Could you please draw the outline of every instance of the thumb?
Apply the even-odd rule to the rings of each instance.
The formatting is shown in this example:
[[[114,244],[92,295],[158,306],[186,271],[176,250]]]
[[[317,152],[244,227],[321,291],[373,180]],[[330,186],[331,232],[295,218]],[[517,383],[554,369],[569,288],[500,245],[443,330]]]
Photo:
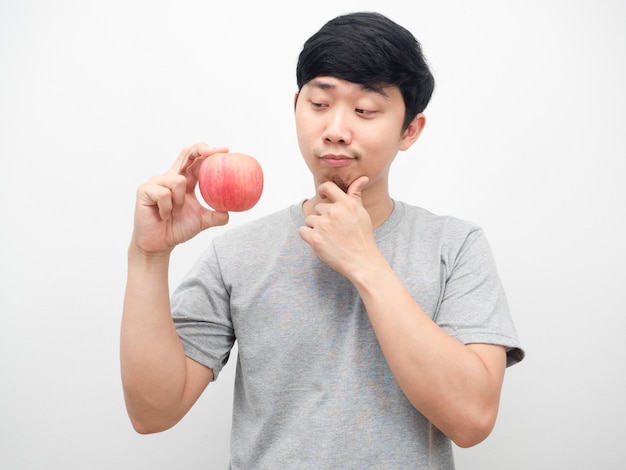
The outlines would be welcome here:
[[[228,223],[229,219],[229,213],[210,210],[206,210],[203,215],[202,220],[202,230],[204,230],[211,227],[224,225]]]
[[[347,191],[348,195],[361,200],[361,194],[363,189],[369,181],[369,178],[366,176],[361,176],[352,182],[349,187]]]

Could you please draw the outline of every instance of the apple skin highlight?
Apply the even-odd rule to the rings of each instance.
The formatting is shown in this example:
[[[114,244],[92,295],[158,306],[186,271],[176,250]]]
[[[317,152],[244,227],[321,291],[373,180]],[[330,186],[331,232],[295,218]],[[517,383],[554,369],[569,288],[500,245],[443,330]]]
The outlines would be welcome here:
[[[262,194],[264,181],[262,168],[257,160],[249,155],[238,153],[220,153],[209,156],[202,162],[198,171],[198,183],[200,192],[205,202],[216,211],[225,212],[240,212],[248,210],[255,206]]]

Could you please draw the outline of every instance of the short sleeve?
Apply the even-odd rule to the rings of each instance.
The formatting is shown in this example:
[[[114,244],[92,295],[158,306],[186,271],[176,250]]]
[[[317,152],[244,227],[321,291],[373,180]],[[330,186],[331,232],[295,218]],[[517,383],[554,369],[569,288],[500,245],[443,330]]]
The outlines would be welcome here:
[[[235,340],[232,322],[230,315],[230,295],[223,283],[218,260],[212,244],[196,262],[180,284],[173,292],[171,301],[173,321],[187,356],[192,359],[212,369],[215,380],[223,367],[227,362]]]
[[[494,344],[506,347],[508,367],[524,359],[524,352],[521,348],[504,289],[497,271],[492,251],[484,234],[480,227],[469,231],[459,247],[449,247],[447,254],[442,261],[445,266],[445,287],[440,306],[435,317],[436,323],[453,336],[465,344],[476,343]]]

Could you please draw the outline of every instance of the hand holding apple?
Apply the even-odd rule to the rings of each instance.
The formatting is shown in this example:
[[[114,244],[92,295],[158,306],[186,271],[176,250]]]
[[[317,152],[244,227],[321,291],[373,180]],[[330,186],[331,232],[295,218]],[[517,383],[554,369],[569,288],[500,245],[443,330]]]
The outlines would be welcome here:
[[[198,171],[198,182],[201,195],[207,204],[218,212],[239,212],[251,209],[259,200],[263,190],[263,174],[262,169],[258,161],[249,155],[238,153],[219,153],[207,157],[201,164]]]

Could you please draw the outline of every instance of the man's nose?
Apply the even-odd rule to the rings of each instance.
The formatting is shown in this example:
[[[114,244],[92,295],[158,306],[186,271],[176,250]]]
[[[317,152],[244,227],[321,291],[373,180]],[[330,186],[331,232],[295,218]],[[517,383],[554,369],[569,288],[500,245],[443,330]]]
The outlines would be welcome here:
[[[327,114],[328,119],[325,128],[323,137],[326,142],[330,143],[351,144],[352,135],[350,123],[350,114],[344,109],[335,109]]]

